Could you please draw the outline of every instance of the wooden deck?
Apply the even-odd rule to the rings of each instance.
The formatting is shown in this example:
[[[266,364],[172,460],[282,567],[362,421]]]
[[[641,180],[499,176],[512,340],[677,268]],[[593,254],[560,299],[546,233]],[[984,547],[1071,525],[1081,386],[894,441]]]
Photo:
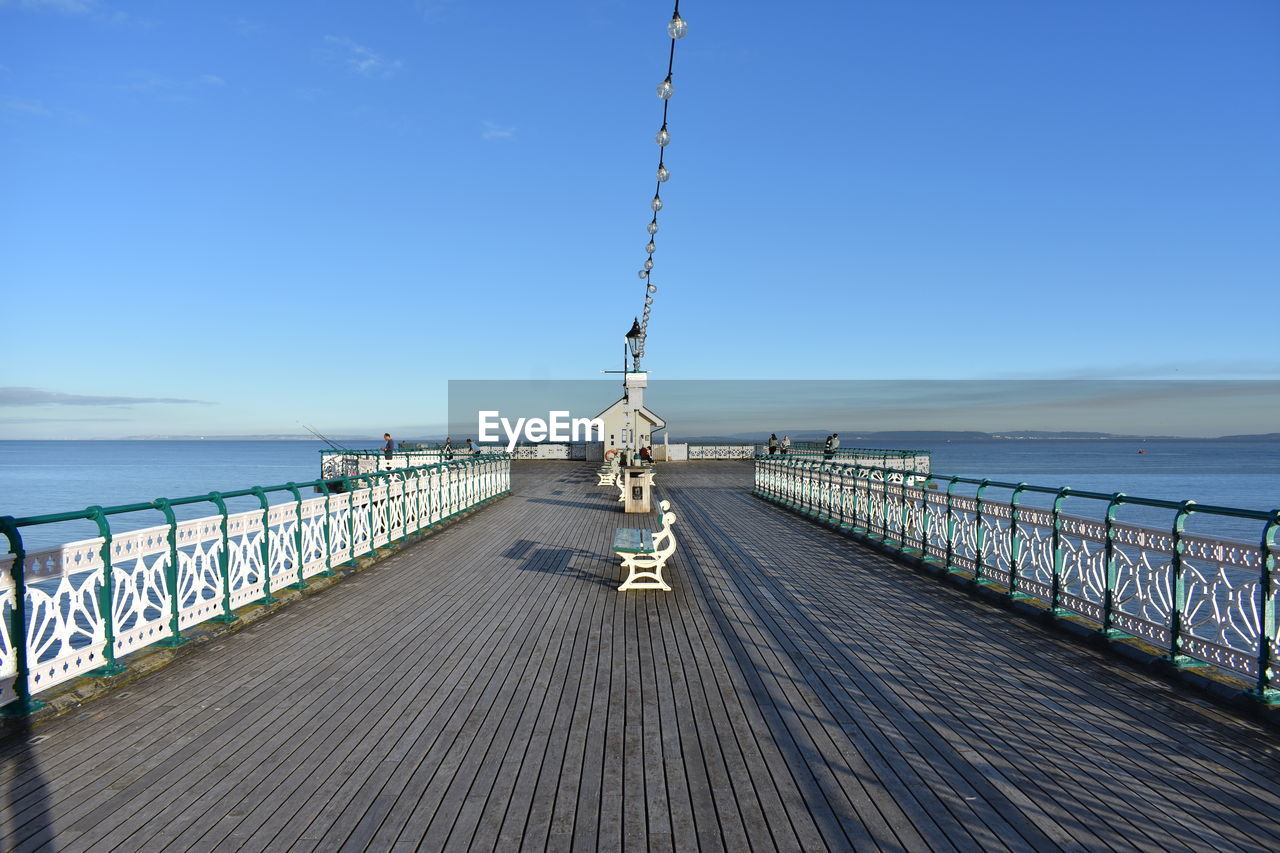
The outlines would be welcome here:
[[[344,582],[4,746],[3,755],[3,850],[707,850],[1280,850],[1280,752],[1274,733],[1230,716],[1151,677],[1038,629],[750,496],[750,466],[719,461],[662,466],[657,491],[674,504],[680,548],[666,570],[674,592],[618,593],[619,567],[609,548],[616,526],[645,526],[617,510],[616,490],[597,487],[590,466],[559,462],[517,463],[513,496]]]

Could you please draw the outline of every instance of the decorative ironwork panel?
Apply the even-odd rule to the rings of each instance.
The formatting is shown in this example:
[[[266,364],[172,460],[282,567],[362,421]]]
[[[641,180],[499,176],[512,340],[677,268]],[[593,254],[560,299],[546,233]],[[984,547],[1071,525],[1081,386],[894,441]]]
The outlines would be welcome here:
[[[104,579],[104,566],[101,555],[105,539],[93,538],[26,555],[24,573],[26,581],[28,630],[27,643],[31,693],[35,694],[104,664],[105,625],[99,614],[98,595]]]
[[[114,653],[118,657],[170,635],[168,622],[171,606],[170,594],[166,582],[166,571],[170,566],[169,525],[164,525],[117,535],[111,543],[113,625],[114,629]]]
[[[302,546],[301,558],[304,579],[318,573],[328,568],[330,555],[326,543],[327,516],[326,509],[326,498],[320,497],[302,501],[300,522]]]
[[[347,562],[353,557],[352,544],[352,536],[353,514],[351,508],[351,495],[346,493],[328,496],[328,523],[331,566]]]
[[[265,589],[266,567],[263,563],[263,545],[265,533],[261,509],[227,515],[227,540],[229,568],[231,608],[236,609],[262,597]]]
[[[297,582],[299,561],[298,546],[299,529],[296,503],[290,502],[271,506],[268,512],[268,548],[270,589],[275,590]]]
[[[183,629],[210,619],[220,613],[225,592],[220,564],[223,547],[220,516],[212,516],[179,523],[175,531],[179,565],[178,578],[179,628]]]

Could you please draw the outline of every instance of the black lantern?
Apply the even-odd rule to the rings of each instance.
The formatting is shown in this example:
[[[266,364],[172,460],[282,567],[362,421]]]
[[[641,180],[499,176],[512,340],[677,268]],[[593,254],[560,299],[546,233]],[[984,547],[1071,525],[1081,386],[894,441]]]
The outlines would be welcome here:
[[[625,335],[628,346],[633,359],[635,371],[639,369],[639,356],[643,334],[638,319],[634,319],[632,329]]]

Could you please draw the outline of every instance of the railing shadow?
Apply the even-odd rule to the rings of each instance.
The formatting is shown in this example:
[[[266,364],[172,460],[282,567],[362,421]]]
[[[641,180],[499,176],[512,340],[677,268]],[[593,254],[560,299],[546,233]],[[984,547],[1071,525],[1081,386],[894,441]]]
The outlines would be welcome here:
[[[0,778],[4,779],[4,804],[0,824],[0,850],[53,850],[52,805],[48,788],[33,739],[34,735],[28,717],[12,721],[10,731],[0,742]]]

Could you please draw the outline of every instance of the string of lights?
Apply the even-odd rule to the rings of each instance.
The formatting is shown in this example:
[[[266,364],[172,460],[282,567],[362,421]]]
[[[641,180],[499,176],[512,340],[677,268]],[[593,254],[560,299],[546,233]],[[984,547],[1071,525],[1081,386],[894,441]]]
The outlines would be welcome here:
[[[639,323],[639,345],[636,354],[636,364],[643,355],[649,318],[657,287],[652,281],[653,257],[656,250],[655,238],[658,231],[658,214],[662,208],[661,187],[670,179],[670,172],[665,165],[665,153],[671,138],[668,128],[668,110],[674,91],[672,80],[673,74],[675,43],[687,34],[688,25],[679,15],[679,0],[675,0],[672,19],[667,23],[667,31],[671,40],[666,77],[657,87],[656,92],[663,105],[661,126],[655,137],[655,141],[659,147],[659,155],[655,192],[650,204],[652,216],[646,228],[649,240],[645,248],[646,258],[638,275],[645,284],[644,308]]]

